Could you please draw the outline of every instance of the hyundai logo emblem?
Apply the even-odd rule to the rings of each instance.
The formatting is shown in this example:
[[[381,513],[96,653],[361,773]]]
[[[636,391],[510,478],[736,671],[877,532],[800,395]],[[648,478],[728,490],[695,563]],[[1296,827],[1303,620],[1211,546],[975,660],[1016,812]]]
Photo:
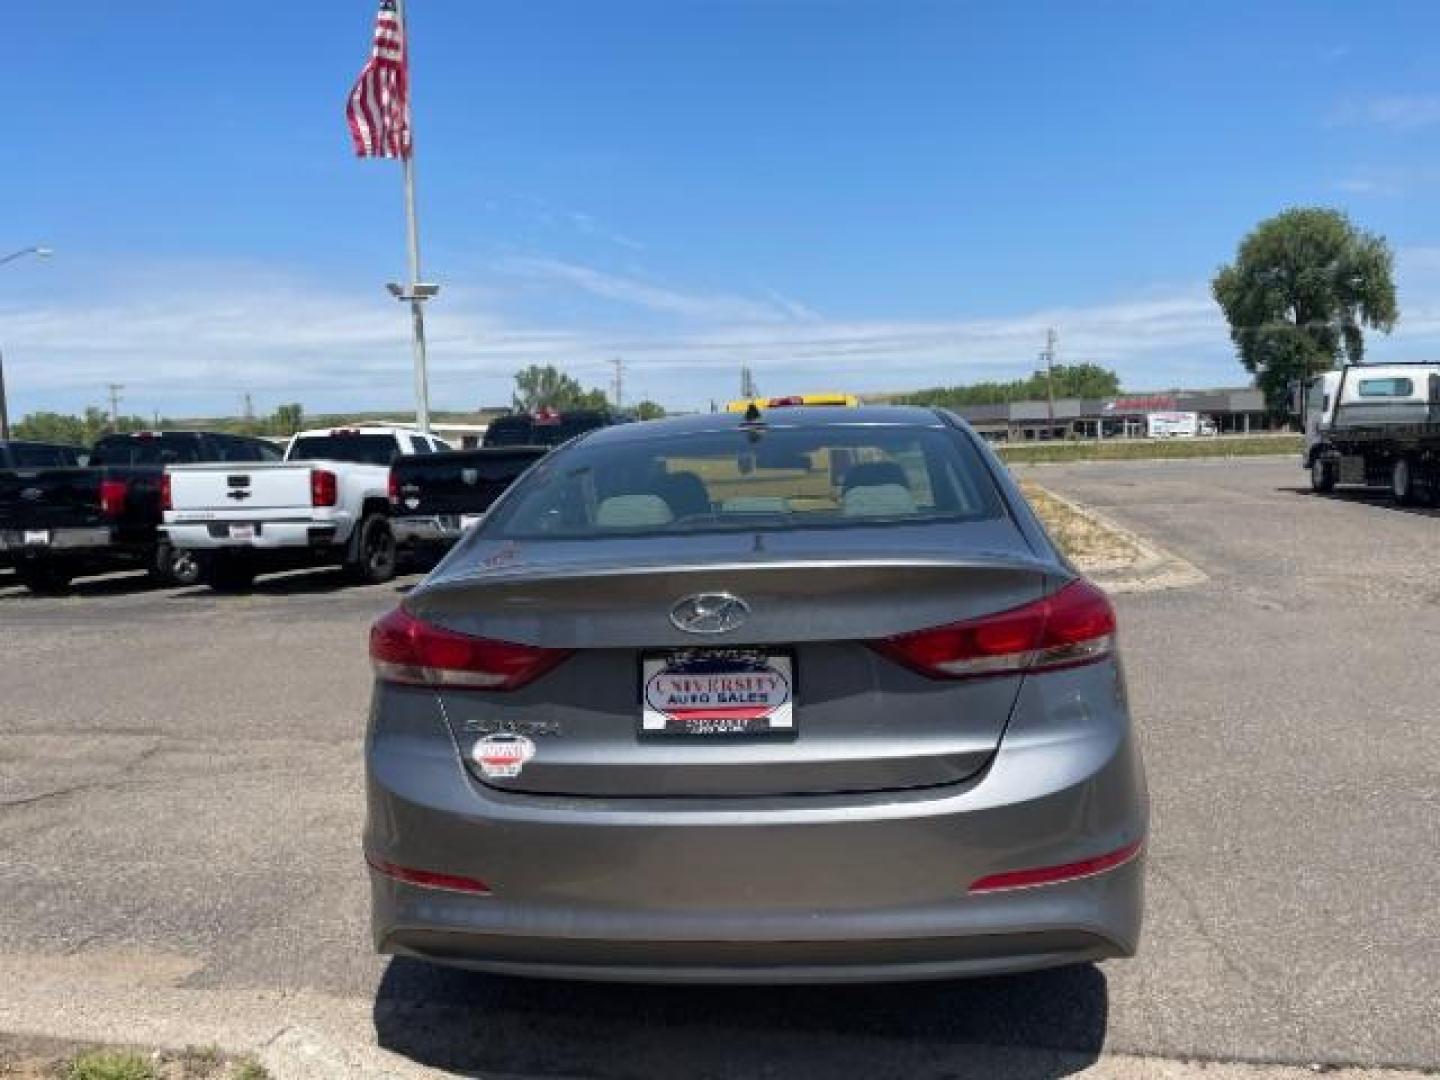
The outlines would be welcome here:
[[[42,489],[34,487],[28,487],[20,491],[20,496],[23,500],[32,502],[37,501],[42,497],[43,493]]]
[[[478,469],[472,468],[463,468],[461,474],[462,481],[468,486],[474,486],[478,483],[479,477],[479,473]]]
[[[749,605],[743,600],[728,593],[699,593],[680,599],[670,610],[670,620],[677,629],[687,633],[706,635],[715,635],[733,631],[745,623],[750,613]]]

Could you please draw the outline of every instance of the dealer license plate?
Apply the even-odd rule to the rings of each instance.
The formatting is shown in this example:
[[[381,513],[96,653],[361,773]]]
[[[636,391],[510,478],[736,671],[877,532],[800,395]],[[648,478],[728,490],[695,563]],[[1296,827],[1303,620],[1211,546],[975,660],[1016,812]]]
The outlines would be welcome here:
[[[256,535],[256,530],[254,525],[250,524],[231,524],[229,527],[229,538],[236,540],[247,540],[254,539]]]
[[[643,734],[692,736],[750,735],[794,732],[794,676],[791,656],[752,650],[721,650],[703,649],[645,657],[642,662],[641,689],[642,708],[641,729]]]
[[[24,546],[49,546],[51,539],[50,534],[48,530],[24,530],[22,540]]]

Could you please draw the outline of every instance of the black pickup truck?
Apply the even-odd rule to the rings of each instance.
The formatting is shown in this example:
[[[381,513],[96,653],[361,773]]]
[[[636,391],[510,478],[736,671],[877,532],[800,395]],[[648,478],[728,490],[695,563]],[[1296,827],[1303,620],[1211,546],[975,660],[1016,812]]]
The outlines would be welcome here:
[[[442,550],[450,545],[533,463],[549,453],[549,446],[505,446],[407,456],[397,459],[390,472],[391,529],[399,543],[418,549]]]
[[[109,435],[100,439],[90,452],[87,466],[32,467],[22,464],[0,470],[0,557],[11,563],[22,583],[38,594],[63,592],[75,576],[127,568],[145,568],[159,581],[189,583],[199,575],[191,555],[172,551],[159,537],[166,464],[279,460],[280,450],[263,439],[219,433],[165,431]]]

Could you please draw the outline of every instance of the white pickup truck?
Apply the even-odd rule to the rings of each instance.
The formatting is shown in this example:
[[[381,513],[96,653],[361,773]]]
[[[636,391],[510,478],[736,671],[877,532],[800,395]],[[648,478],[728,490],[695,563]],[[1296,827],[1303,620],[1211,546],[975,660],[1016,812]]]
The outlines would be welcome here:
[[[203,580],[216,590],[233,591],[249,588],[258,572],[339,563],[359,582],[380,583],[395,576],[398,543],[390,521],[389,479],[391,463],[405,454],[432,453],[449,449],[442,441],[413,429],[383,426],[306,430],[292,437],[281,462],[168,467],[162,490],[165,535],[173,548],[195,552]]]

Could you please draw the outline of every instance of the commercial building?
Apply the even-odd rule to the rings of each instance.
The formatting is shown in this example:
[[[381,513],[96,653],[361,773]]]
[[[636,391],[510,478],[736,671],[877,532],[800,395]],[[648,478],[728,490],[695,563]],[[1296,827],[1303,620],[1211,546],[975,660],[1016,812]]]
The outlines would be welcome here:
[[[1045,400],[959,407],[955,410],[986,438],[998,441],[1018,441],[1075,438],[1144,437],[1148,413],[1192,412],[1211,419],[1221,435],[1269,431],[1274,425],[1261,391],[1251,388],[1188,391],[1169,391],[1126,395],[1110,399],[1056,398],[1051,423],[1049,403]]]

